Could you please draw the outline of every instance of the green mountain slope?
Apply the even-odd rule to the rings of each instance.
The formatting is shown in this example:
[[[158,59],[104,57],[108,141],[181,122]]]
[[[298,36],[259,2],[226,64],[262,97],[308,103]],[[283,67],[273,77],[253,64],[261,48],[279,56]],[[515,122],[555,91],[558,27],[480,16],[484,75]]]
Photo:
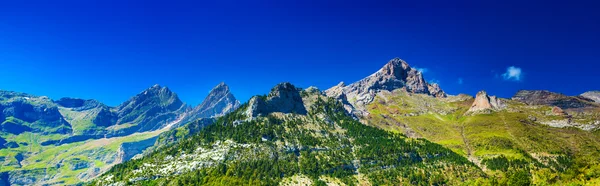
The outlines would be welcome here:
[[[452,96],[442,99],[425,95],[411,94],[399,90],[392,92],[380,92],[372,103],[367,106],[369,115],[360,119],[369,125],[392,131],[430,140],[439,143],[468,158],[501,184],[506,184],[511,174],[516,171],[526,172],[530,181],[538,185],[552,184],[563,185],[569,183],[575,183],[593,185],[600,183],[600,137],[597,130],[588,131],[584,130],[590,128],[580,126],[595,126],[594,121],[598,120],[597,113],[593,115],[593,109],[581,113],[571,112],[569,116],[556,115],[553,111],[553,107],[540,105],[532,106],[514,100],[502,100],[508,105],[506,109],[477,114],[466,113],[474,99],[468,96]],[[568,120],[571,125],[563,128],[553,127],[549,123]]]
[[[220,118],[212,125],[207,126],[196,135],[172,145],[164,147],[145,157],[118,165],[93,182],[94,185],[121,184],[152,185],[197,184],[220,185],[275,185],[304,181],[316,184],[333,183],[352,185],[362,184],[387,185],[402,183],[406,184],[437,185],[450,184],[454,185],[484,177],[483,172],[467,159],[452,151],[437,144],[421,139],[412,139],[400,134],[389,132],[362,124],[350,117],[339,102],[325,96],[318,91],[292,92],[297,90],[288,84],[278,85],[267,97],[254,97],[253,100],[262,100],[269,112],[262,111],[258,116],[252,117],[260,107],[255,105],[256,101],[251,101],[232,113]],[[289,108],[297,108],[297,100],[307,109],[307,114],[285,113],[278,111],[290,111]],[[283,106],[269,105],[269,103],[287,103]],[[294,99],[296,94],[301,95],[301,100]]]

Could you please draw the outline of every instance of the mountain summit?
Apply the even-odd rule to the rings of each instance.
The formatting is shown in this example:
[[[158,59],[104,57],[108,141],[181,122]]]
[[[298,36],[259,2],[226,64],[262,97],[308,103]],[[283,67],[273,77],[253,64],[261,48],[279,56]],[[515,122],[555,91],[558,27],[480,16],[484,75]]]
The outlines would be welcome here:
[[[117,107],[118,119],[117,124],[134,124],[136,127],[129,127],[134,131],[146,131],[159,129],[167,125],[169,121],[173,121],[181,115],[185,110],[185,105],[176,94],[166,87],[162,87],[159,85],[155,85],[131,98]]]
[[[343,82],[325,91],[328,96],[333,97],[343,102],[347,102],[358,108],[372,102],[379,91],[392,91],[398,89],[402,89],[410,93],[423,94],[430,95],[436,97],[447,97],[446,93],[440,88],[438,84],[431,84],[425,81],[422,72],[410,67],[410,65],[405,61],[398,58],[394,58],[384,65],[380,70],[369,76],[347,86]],[[360,112],[360,110],[353,110],[356,111]]]
[[[201,104],[194,108],[194,109],[191,113],[191,118],[205,118],[216,117],[221,116],[232,111],[236,109],[240,106],[240,102],[234,96],[231,92],[229,86],[222,82],[212,89]]]

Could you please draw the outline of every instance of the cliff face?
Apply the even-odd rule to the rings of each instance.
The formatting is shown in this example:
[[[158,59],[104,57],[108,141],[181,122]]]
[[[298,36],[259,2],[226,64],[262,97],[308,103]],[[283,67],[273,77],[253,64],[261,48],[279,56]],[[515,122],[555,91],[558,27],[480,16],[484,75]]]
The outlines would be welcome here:
[[[265,115],[272,112],[293,113],[305,115],[307,111],[305,107],[299,90],[295,86],[290,83],[281,83],[272,88],[271,91],[266,98],[256,96],[252,98],[249,102],[249,107],[247,111],[247,115],[251,117],[255,117],[261,115]]]
[[[236,109],[240,106],[240,102],[234,97],[229,88],[225,83],[221,83],[213,88],[203,102],[195,108],[193,110],[190,114],[190,118],[191,117],[195,119],[200,118],[208,118],[221,116],[232,111]]]
[[[431,84],[425,81],[422,73],[415,69],[410,67],[408,63],[398,58],[393,58],[379,70],[373,74],[356,82],[346,86],[343,82],[325,91],[326,95],[348,103],[346,107],[348,111],[354,114],[359,115],[367,114],[363,107],[372,102],[375,98],[377,93],[381,91],[392,91],[398,89],[402,89],[410,93],[419,94],[424,94],[440,98],[447,97],[446,93],[442,90],[438,84]]]
[[[506,108],[506,106],[503,101],[498,98],[495,96],[488,96],[487,92],[485,91],[482,91],[478,92],[472,105],[470,108],[467,112],[468,113],[474,113],[487,111],[491,111],[500,110]]]

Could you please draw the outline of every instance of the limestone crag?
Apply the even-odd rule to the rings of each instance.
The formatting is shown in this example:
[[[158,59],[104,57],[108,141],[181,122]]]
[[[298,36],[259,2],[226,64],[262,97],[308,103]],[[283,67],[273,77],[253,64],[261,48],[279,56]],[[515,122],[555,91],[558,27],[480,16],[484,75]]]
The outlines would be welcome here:
[[[430,95],[436,97],[447,97],[446,93],[442,90],[438,84],[430,84],[426,82],[421,72],[415,69],[410,67],[408,63],[398,58],[395,58],[391,60],[379,70],[373,74],[352,84],[346,86],[343,82],[325,91],[326,96],[335,98],[339,100],[348,102],[350,104],[345,108],[351,108],[354,110],[347,110],[350,112],[357,115],[362,115],[367,114],[364,106],[372,102],[375,98],[378,92],[383,91],[392,91],[398,89],[402,89],[410,93]]]
[[[201,104],[197,106],[187,114],[187,116],[182,123],[182,124],[194,121],[201,118],[212,118],[222,116],[227,113],[231,112],[240,107],[240,102],[234,96],[231,92],[229,86],[222,82],[212,89]]]
[[[215,87],[211,90],[209,94],[199,106],[195,110],[199,112],[198,118],[203,118],[216,117],[221,116],[236,109],[240,106],[240,102],[236,99],[230,91],[229,87],[225,83],[221,83]]]
[[[551,111],[552,114],[558,116],[567,116],[568,114],[563,110],[559,107],[555,106],[554,106]]]
[[[290,83],[286,82],[285,83],[281,83],[272,88],[270,92],[267,97],[256,96],[252,98],[249,102],[249,107],[246,113],[249,117],[255,117],[261,115],[266,115],[273,112],[291,113],[300,114],[306,114],[307,112],[300,94],[300,90]]]
[[[506,106],[504,102],[495,96],[488,96],[487,92],[485,91],[482,91],[478,92],[472,105],[468,111],[466,112],[469,113],[473,113],[486,112],[500,110],[506,108]]]

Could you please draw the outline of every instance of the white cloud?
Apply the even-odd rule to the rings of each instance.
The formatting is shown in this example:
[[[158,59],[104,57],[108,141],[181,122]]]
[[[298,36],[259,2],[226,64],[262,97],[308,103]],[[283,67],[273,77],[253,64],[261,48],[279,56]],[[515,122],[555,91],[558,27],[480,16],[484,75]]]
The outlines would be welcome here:
[[[461,85],[464,83],[463,80],[463,78],[458,78],[458,79],[457,83]]]
[[[520,81],[521,79],[522,73],[522,69],[518,67],[512,66],[509,66],[504,74],[502,74],[503,79],[505,80]]]
[[[428,72],[428,69],[426,68],[413,67],[414,69],[424,74],[424,73]]]

